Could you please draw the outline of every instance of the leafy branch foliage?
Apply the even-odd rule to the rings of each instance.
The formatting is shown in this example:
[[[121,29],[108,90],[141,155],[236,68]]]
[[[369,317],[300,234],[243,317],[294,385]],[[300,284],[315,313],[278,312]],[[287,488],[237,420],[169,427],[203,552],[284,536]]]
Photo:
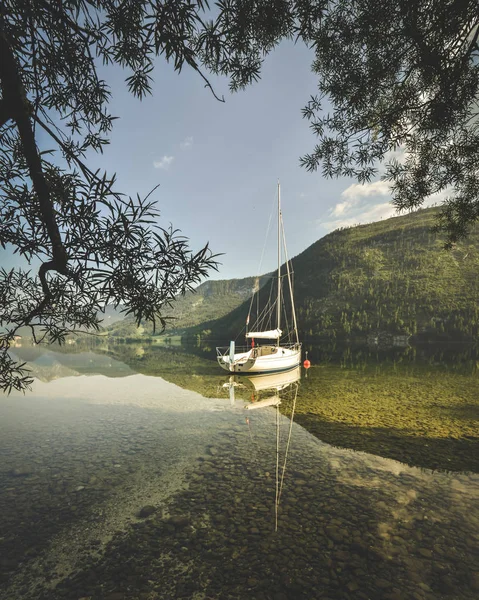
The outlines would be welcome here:
[[[318,95],[312,98],[303,112],[319,141],[312,152],[301,159],[303,166],[312,171],[320,167],[326,177],[352,176],[365,183],[377,173],[379,161],[388,160],[384,176],[391,183],[394,203],[399,209],[417,208],[432,194],[450,194],[439,217],[438,229],[448,233],[448,247],[466,235],[470,227],[479,217],[479,122],[477,112],[479,85],[479,15],[476,1],[426,0],[386,0],[380,3],[370,1],[333,0],[324,2],[321,20],[316,22],[309,34],[315,51],[313,71],[319,75]],[[322,111],[328,104],[332,110]],[[398,152],[405,155],[398,161]]]
[[[49,341],[62,340],[67,333],[82,328],[96,329],[105,303],[124,304],[135,319],[164,324],[161,310],[178,294],[192,288],[217,263],[207,246],[195,254],[176,230],[165,230],[157,225],[158,212],[151,200],[125,197],[116,190],[114,177],[86,165],[87,151],[103,151],[115,120],[108,110],[111,91],[96,69],[99,63],[119,65],[127,70],[126,86],[139,99],[150,93],[155,60],[161,56],[179,72],[186,66],[194,70],[217,99],[207,73],[229,76],[231,90],[239,90],[258,79],[263,58],[284,38],[301,40],[315,50],[314,72],[319,75],[319,93],[303,111],[318,139],[316,149],[301,161],[311,171],[321,166],[326,176],[352,175],[366,182],[376,173],[377,162],[402,147],[406,159],[389,161],[385,177],[391,181],[397,208],[417,208],[428,195],[449,190],[451,194],[440,217],[440,228],[447,229],[450,245],[465,235],[479,215],[479,135],[477,115],[479,52],[477,3],[470,0],[385,0],[378,11],[377,2],[342,0],[220,0],[212,8],[206,0],[34,0],[4,0],[0,12],[0,245],[12,249],[31,265],[30,271],[3,272],[0,278],[0,389],[24,388],[29,379],[6,355],[18,328],[27,326]],[[325,115],[321,111],[326,100],[333,110]],[[39,130],[49,143],[39,146]]]
[[[0,238],[0,244],[21,256],[32,268],[0,271],[0,389],[25,389],[31,379],[7,352],[21,326],[30,328],[35,341],[62,342],[68,333],[82,329],[98,330],[101,314],[107,305],[121,306],[139,322],[143,320],[165,327],[162,309],[170,304],[177,295],[193,289],[217,262],[207,246],[195,253],[189,250],[188,241],[174,229],[162,229],[158,224],[159,213],[153,200],[127,197],[115,190],[115,176],[92,169],[85,163],[88,150],[103,151],[115,120],[108,110],[111,92],[96,70],[99,63],[117,64],[129,71],[125,82],[131,92],[140,99],[150,92],[155,57],[161,56],[179,71],[186,65],[193,68],[215,94],[201,66],[230,75],[233,88],[243,87],[259,76],[260,61],[278,33],[255,28],[253,36],[244,41],[231,31],[238,31],[248,8],[240,2],[220,4],[216,24],[204,21],[205,15],[211,15],[207,1],[170,0],[160,3],[144,0],[125,1],[109,0],[91,2],[84,0],[22,2],[18,0],[6,0],[0,8]],[[40,147],[38,142],[40,129],[54,147]]]

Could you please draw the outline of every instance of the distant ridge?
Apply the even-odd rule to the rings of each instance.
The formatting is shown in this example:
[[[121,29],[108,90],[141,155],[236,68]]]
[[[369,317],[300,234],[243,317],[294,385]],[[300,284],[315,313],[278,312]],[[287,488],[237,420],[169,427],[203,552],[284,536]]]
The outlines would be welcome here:
[[[262,288],[270,278],[269,274],[258,277],[249,277],[240,279],[220,280],[212,280],[204,282],[194,292],[188,292],[183,296],[178,296],[171,308],[166,308],[163,315],[168,318],[172,318],[168,322],[166,333],[181,331],[181,332],[205,322],[211,321],[228,314],[250,297],[256,287]],[[107,332],[116,337],[125,337],[141,335],[149,335],[153,334],[152,327],[148,324],[138,330],[132,317],[114,324],[112,327],[107,327]]]

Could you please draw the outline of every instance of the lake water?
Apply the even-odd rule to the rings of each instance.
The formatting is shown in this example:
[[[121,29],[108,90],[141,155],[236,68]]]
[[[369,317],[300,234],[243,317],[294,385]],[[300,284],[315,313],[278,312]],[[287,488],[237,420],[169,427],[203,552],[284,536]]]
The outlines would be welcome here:
[[[68,348],[61,352],[22,345],[13,352],[27,362],[36,377],[32,392],[0,397],[0,599],[143,600],[166,599],[349,599],[398,600],[475,599],[479,597],[479,376],[476,352],[471,348],[413,349],[390,351],[309,348],[313,367],[276,378],[242,379],[226,376],[213,361],[210,347],[193,352],[154,346],[120,345],[94,349]],[[246,409],[262,401],[272,405],[253,410]]]

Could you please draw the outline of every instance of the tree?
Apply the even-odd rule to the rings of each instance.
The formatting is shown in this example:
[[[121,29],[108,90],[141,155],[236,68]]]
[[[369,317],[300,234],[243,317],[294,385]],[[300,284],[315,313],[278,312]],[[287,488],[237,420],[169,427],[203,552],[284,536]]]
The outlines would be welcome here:
[[[393,201],[398,210],[418,208],[429,195],[441,192],[449,194],[441,212],[438,228],[447,232],[447,246],[466,236],[470,227],[479,217],[479,121],[478,117],[479,61],[479,12],[476,0],[392,0],[356,2],[352,0],[327,0],[322,3],[323,14],[305,34],[315,51],[314,72],[319,75],[318,96],[311,99],[304,112],[319,140],[313,152],[303,157],[301,162],[309,171],[321,167],[325,176],[354,176],[361,182],[369,181],[377,171],[379,162],[390,157],[383,177],[392,183]],[[332,110],[324,115],[322,111],[325,101],[329,101]],[[404,151],[403,161],[393,158],[398,149]]]
[[[109,88],[97,73],[97,62],[119,64],[130,72],[126,80],[129,90],[140,99],[149,93],[154,62],[161,55],[179,71],[186,65],[195,70],[215,96],[203,68],[229,75],[233,91],[257,79],[263,55],[285,34],[284,19],[288,3],[276,14],[272,9],[276,2],[218,2],[215,21],[206,0],[166,0],[160,3],[152,0],[6,0],[0,7],[0,244],[21,255],[32,268],[0,270],[0,389],[25,389],[31,381],[21,364],[16,363],[7,351],[20,327],[29,327],[35,340],[62,341],[68,333],[81,329],[99,329],[100,315],[107,304],[121,305],[139,321],[147,320],[164,325],[161,309],[178,294],[190,289],[217,264],[207,245],[197,253],[190,252],[186,239],[175,230],[164,230],[157,224],[158,210],[151,199],[125,197],[115,189],[115,178],[88,166],[84,160],[88,149],[102,151],[115,118],[108,112]],[[38,146],[38,130],[46,132],[54,148]]]
[[[83,328],[99,328],[99,315],[107,304],[122,305],[138,320],[165,323],[160,310],[178,294],[192,288],[217,263],[207,246],[195,254],[176,230],[163,230],[157,223],[158,211],[152,199],[127,198],[115,188],[115,178],[86,165],[87,150],[103,151],[115,118],[108,113],[109,87],[97,74],[97,62],[116,63],[128,70],[127,86],[139,99],[150,92],[154,63],[160,55],[177,69],[192,67],[219,101],[207,77],[209,72],[228,76],[233,92],[258,79],[263,58],[282,38],[297,39],[311,46],[317,54],[312,68],[319,76],[319,93],[303,111],[319,139],[315,150],[301,161],[311,171],[321,166],[326,176],[350,175],[367,182],[392,150],[405,149],[405,162],[390,160],[385,175],[392,185],[396,207],[404,209],[419,207],[428,195],[450,189],[452,193],[442,212],[440,226],[448,232],[450,244],[466,235],[470,224],[479,219],[478,138],[478,3],[468,0],[386,0],[382,2],[343,0],[219,0],[211,10],[207,0],[7,0],[0,7],[0,245],[11,247],[31,265],[30,270],[0,270],[0,388],[24,389],[30,379],[7,351],[19,327],[29,326],[35,338],[61,342],[67,333]],[[37,144],[39,129],[48,135],[53,148]],[[330,114],[320,114],[325,99],[333,106]]]

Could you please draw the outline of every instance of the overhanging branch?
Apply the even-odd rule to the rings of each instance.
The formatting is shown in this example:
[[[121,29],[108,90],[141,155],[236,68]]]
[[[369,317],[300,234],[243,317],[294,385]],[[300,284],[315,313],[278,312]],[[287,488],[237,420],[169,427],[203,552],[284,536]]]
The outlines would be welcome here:
[[[43,173],[41,161],[36,145],[35,138],[30,118],[30,107],[14,56],[5,34],[2,21],[0,19],[0,55],[2,59],[0,63],[0,80],[3,98],[10,110],[18,128],[23,149],[33,186],[37,195],[42,218],[52,245],[52,255],[54,267],[58,272],[67,274],[67,267],[68,257],[62,242],[52,203],[48,186]]]
[[[5,98],[0,99],[0,127],[2,127],[6,122],[12,118],[13,118],[12,113]]]

